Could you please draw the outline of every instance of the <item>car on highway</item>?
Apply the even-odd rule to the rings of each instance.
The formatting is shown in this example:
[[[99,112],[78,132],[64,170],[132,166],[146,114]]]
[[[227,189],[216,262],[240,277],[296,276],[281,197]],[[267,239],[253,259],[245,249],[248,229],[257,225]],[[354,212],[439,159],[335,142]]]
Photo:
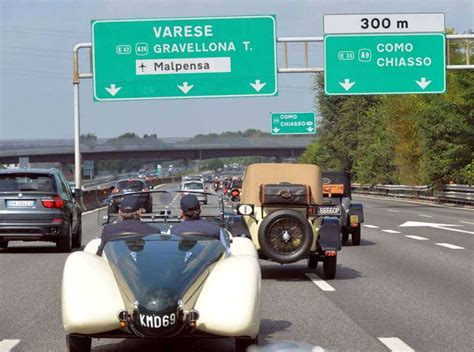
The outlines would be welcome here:
[[[360,245],[361,237],[361,225],[364,221],[363,205],[360,203],[352,201],[351,190],[351,184],[350,175],[348,172],[338,171],[322,171],[324,205],[336,205],[341,206],[341,215],[340,219],[341,225],[342,241],[344,242],[348,241],[350,234],[351,236],[352,245],[356,246]]]
[[[208,203],[208,198],[207,190],[203,183],[199,181],[186,181],[181,184],[181,195],[183,196],[187,194],[191,193],[195,194],[198,199],[201,203],[206,204]]]
[[[270,164],[263,163],[249,165],[244,176],[241,196],[241,203],[237,205],[237,211],[242,217],[245,233],[254,243],[261,259],[269,260],[282,264],[292,263],[303,259],[307,259],[308,268],[316,268],[319,261],[323,261],[323,271],[325,279],[332,279],[336,276],[337,262],[337,253],[341,248],[341,242],[339,216],[341,211],[340,206],[323,205],[321,173],[319,166],[306,164]]]
[[[31,168],[29,169],[8,169],[0,170],[0,248],[6,249],[10,241],[42,241],[55,242],[58,250],[62,252],[69,252],[73,249],[81,246],[82,231],[81,220],[81,208],[75,199],[74,194],[61,171],[55,168],[47,169]]]
[[[257,252],[252,242],[244,237],[230,237],[228,212],[221,212],[225,205],[223,199],[217,195],[216,210],[200,216],[220,225],[220,238],[199,232],[187,232],[173,235],[173,226],[182,221],[177,214],[173,216],[170,208],[178,191],[156,191],[163,206],[153,214],[143,214],[141,220],[156,228],[156,234],[120,233],[107,241],[102,252],[98,251],[100,238],[91,240],[83,250],[71,254],[65,262],[62,284],[62,316],[64,329],[67,334],[68,352],[87,352],[91,350],[92,338],[114,338],[165,339],[171,337],[207,338],[212,337],[235,338],[236,350],[242,352],[250,345],[257,343],[260,324],[261,275]],[[170,202],[166,206],[162,201],[167,195]]]
[[[150,183],[143,179],[124,179],[116,182],[116,184],[110,188],[111,193],[114,197],[111,198],[109,202],[109,211],[112,213],[117,213],[121,202],[123,199],[123,197],[115,197],[118,195],[122,195],[133,192],[141,192],[139,196],[142,206],[146,213],[151,213],[153,210],[153,199],[152,195],[148,191],[152,190],[153,186]]]

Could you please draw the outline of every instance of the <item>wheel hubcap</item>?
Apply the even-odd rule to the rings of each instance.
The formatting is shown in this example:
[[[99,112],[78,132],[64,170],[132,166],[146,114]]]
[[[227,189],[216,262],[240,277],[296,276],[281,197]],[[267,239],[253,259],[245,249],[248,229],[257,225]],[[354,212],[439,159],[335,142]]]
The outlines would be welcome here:
[[[304,239],[304,232],[300,224],[294,220],[288,218],[284,218],[278,220],[273,223],[267,233],[267,237],[271,245],[276,251],[287,254],[290,254],[297,251],[303,243]]]

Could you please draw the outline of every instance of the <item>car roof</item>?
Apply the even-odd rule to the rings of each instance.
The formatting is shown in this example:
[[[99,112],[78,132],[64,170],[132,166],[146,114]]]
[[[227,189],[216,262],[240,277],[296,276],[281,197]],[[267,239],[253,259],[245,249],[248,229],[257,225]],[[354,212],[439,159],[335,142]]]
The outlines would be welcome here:
[[[22,173],[36,174],[55,174],[59,172],[59,170],[55,168],[48,168],[50,169],[44,168],[15,168],[11,169],[0,169],[0,174]]]
[[[246,170],[243,181],[241,197],[241,204],[253,204],[260,207],[260,186],[264,184],[277,184],[283,182],[288,182],[294,184],[302,184],[311,186],[312,204],[322,204],[322,192],[321,171],[319,166],[311,164],[298,164],[280,163],[276,164],[266,163],[250,164]]]

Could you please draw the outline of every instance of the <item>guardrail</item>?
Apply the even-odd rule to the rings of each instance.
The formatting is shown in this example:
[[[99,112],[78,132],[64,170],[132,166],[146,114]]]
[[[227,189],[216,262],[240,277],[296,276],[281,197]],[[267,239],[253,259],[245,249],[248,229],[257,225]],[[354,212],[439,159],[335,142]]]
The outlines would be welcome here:
[[[353,183],[351,187],[354,193],[368,194],[393,197],[397,197],[428,200],[440,203],[445,202],[460,204],[474,205],[474,186],[467,185],[451,184],[443,185],[441,191],[435,191],[433,186],[429,186],[389,185],[378,184],[373,185]]]

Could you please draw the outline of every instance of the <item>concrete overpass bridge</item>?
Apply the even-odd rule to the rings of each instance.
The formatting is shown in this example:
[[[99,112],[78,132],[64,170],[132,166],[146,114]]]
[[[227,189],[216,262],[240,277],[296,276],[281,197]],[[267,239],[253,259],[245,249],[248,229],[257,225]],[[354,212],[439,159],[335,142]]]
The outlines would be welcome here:
[[[81,141],[81,154],[83,160],[137,159],[160,160],[174,160],[178,159],[199,160],[214,158],[239,156],[298,157],[315,138],[304,136],[271,136],[267,137],[245,138],[226,137],[192,138],[163,138],[157,139],[153,138],[111,139],[86,139]],[[0,140],[0,164],[17,163],[20,157],[28,157],[30,162],[51,162],[74,163],[74,139],[39,139],[37,140]]]

